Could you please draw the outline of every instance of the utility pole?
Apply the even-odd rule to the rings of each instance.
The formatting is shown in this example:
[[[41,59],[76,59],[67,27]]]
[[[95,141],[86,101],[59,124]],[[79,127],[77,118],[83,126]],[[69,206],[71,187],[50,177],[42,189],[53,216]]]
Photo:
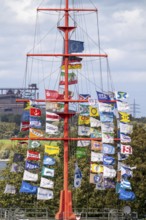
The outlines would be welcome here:
[[[131,111],[133,118],[136,118],[136,114],[139,113],[140,113],[140,105],[138,104],[136,104],[135,98],[132,105],[131,103]]]

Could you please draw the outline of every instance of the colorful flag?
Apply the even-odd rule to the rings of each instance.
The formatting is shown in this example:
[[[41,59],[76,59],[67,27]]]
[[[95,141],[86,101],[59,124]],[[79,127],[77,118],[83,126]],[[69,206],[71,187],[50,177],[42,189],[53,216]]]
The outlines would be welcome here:
[[[104,178],[112,178],[116,177],[116,170],[112,168],[110,168],[106,166],[104,166],[103,169],[103,174]]]
[[[91,97],[91,95],[90,94],[79,94],[79,100],[89,100],[87,99]]]
[[[42,176],[50,177],[54,177],[54,169],[45,167],[44,165],[42,168]]]
[[[109,104],[100,102],[98,103],[99,107],[99,111],[102,112],[113,112],[113,104]]]
[[[45,145],[45,153],[46,153],[50,155],[58,155],[60,151],[59,147],[57,146]]]
[[[37,194],[37,200],[48,200],[53,199],[54,195],[53,196],[53,191],[51,190],[45,189],[38,187]]]
[[[32,138],[37,138],[45,136],[44,135],[42,131],[37,129],[31,128],[29,130],[29,137]]]
[[[92,151],[91,152],[91,161],[94,162],[102,162],[103,160],[103,153],[99,153]]]
[[[36,116],[37,117],[41,116],[41,110],[38,108],[30,108],[30,116]]]
[[[59,94],[58,91],[54,90],[48,90],[46,89],[45,91],[46,99],[58,99]]]
[[[115,154],[115,150],[114,146],[107,144],[103,144],[103,153],[106,154]]]
[[[40,160],[40,153],[35,151],[29,150],[27,150],[27,160]]]
[[[32,140],[34,141],[29,140],[28,144],[28,148],[32,149],[40,147],[40,145],[41,145],[39,141]]]
[[[97,96],[99,101],[110,101],[110,96],[101,92],[95,91],[97,92]]]
[[[32,117],[31,115],[30,120],[30,128],[41,128],[42,125],[41,122],[38,117]]]
[[[106,155],[104,155],[103,158],[103,165],[114,165],[115,163],[115,159],[113,157]]]
[[[102,136],[102,135],[101,131],[95,128],[90,128],[90,137],[93,138],[101,138]]]
[[[89,106],[89,113],[91,117],[95,117],[99,116],[99,113],[97,108],[92,106]]]
[[[30,162],[28,161],[26,161],[25,164],[25,168],[26,170],[30,170],[39,169],[40,165],[39,167],[39,164]]]
[[[35,186],[34,186],[29,183],[25,181],[22,181],[21,187],[19,192],[22,193],[35,194],[37,193],[37,188],[39,187]]]
[[[78,126],[78,135],[81,136],[89,136],[90,134],[90,127],[82,126]]]
[[[120,188],[125,189],[132,190],[131,183],[126,179],[122,179],[120,186]]]
[[[29,121],[21,121],[20,127],[20,131],[25,131],[29,130],[30,125]]]
[[[56,161],[55,159],[49,156],[45,155],[44,156],[43,161],[43,165],[51,165],[49,166],[54,165],[55,165]]]
[[[77,146],[76,153],[76,157],[79,158],[83,158],[87,156],[87,153],[86,148],[78,147]]]
[[[81,69],[82,68],[82,64],[68,64],[68,69]],[[61,70],[65,70],[65,65],[62,65],[61,68]]]
[[[78,84],[76,83],[78,82],[76,74],[73,72],[72,73],[68,73],[68,85]],[[65,72],[61,72],[61,81],[60,79],[59,85],[65,85]]]
[[[120,120],[120,122],[127,123],[129,123],[131,120],[131,115],[129,113],[123,112],[119,112]]]
[[[127,145],[121,144],[121,154],[129,154],[127,155],[132,154],[132,147],[129,145]]]
[[[13,162],[20,162],[24,161],[24,156],[22,154],[18,153],[14,153]]]
[[[90,170],[91,172],[96,173],[103,173],[103,166],[95,163],[91,163]]]
[[[15,186],[10,184],[6,184],[5,191],[4,189],[4,194],[16,194],[16,190]]]
[[[131,201],[135,200],[135,196],[134,192],[130,191],[126,191],[125,189],[120,189],[119,192],[119,199],[122,200],[127,201]]]
[[[40,187],[53,189],[54,187],[54,182],[52,180],[42,177],[41,178]]]
[[[129,111],[130,109],[130,107],[128,103],[126,102],[121,101],[117,101],[117,107],[118,111],[125,112]]]
[[[80,147],[86,147],[90,145],[91,141],[89,140],[90,141],[86,140],[80,141],[82,140],[78,141],[77,142],[77,146]]]
[[[97,128],[101,126],[101,124],[100,120],[97,119],[93,117],[90,117],[90,127],[94,127],[92,128],[96,127],[97,127]]]
[[[46,123],[46,133],[49,134],[58,134],[58,126],[48,123]]]
[[[80,115],[89,115],[89,105],[83,104],[79,104],[79,111]]]
[[[79,188],[81,186],[82,174],[80,168],[79,168],[77,163],[75,163],[75,167],[74,176],[74,186],[75,188]]]
[[[96,141],[91,141],[91,150],[98,151],[100,151],[101,153],[102,149],[102,142]]]
[[[90,123],[90,117],[89,116],[79,115],[78,118],[78,125],[89,125]]]
[[[81,62],[82,60],[82,58],[80,57],[74,56],[70,56],[68,62],[70,63],[68,64],[73,63]],[[65,64],[64,58],[63,56],[63,60],[62,64]]]
[[[125,92],[117,91],[119,92],[115,92],[116,101],[117,100],[126,100],[129,96],[127,92]]]
[[[72,40],[70,40],[68,41],[69,45],[69,49],[68,53],[70,54],[71,53],[75,53],[82,52],[84,49],[84,42],[80,41]]]
[[[46,121],[53,121],[51,122],[55,121],[59,121],[60,117],[58,114],[46,111]]]
[[[23,180],[35,182],[38,180],[38,174],[35,174],[30,172],[26,170],[25,169],[23,176]]]

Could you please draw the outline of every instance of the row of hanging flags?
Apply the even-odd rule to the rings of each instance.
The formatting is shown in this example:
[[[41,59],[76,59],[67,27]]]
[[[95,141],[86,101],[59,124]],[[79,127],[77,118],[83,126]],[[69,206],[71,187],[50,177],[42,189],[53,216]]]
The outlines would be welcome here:
[[[101,138],[102,141],[91,141],[85,140],[77,142],[76,158],[78,159],[86,157],[87,147],[91,147],[90,178],[90,183],[95,184],[97,190],[104,190],[110,188],[115,188],[121,200],[131,201],[135,199],[135,195],[132,189],[130,181],[133,171],[136,167],[131,167],[126,164],[126,160],[133,152],[131,144],[131,138],[130,136],[133,130],[133,126],[130,122],[130,108],[128,102],[128,94],[125,92],[116,92],[112,94],[108,95],[97,91],[97,95],[98,99],[91,99],[89,94],[82,94],[81,99],[88,100],[88,104],[79,104],[78,127],[78,136],[82,137]],[[75,165],[74,183],[74,187],[77,188],[81,186],[82,175],[77,163]],[[115,142],[114,138],[118,137],[120,141]],[[118,162],[116,165],[116,154],[118,158]],[[111,102],[112,99],[115,102]]]
[[[41,151],[41,142],[36,139],[41,137],[45,134],[42,130],[41,118],[40,120],[41,114],[41,108],[31,106],[30,103],[25,108],[22,115],[20,129],[22,132],[28,130],[29,132],[29,138],[37,138],[34,140],[28,140],[28,142],[20,142],[20,144],[27,144],[27,150],[26,157],[20,153],[15,153],[14,156],[13,161],[10,172],[16,173],[23,172],[22,183],[19,192],[22,193],[33,194],[37,195],[37,200],[46,200],[53,199],[54,195],[53,188],[54,190],[54,185],[55,167],[56,161],[54,156],[59,155],[60,150],[59,146],[55,146],[50,144],[44,144],[44,152],[42,156]],[[15,194],[17,190],[16,190],[15,186],[11,184],[7,184],[4,193],[8,193]],[[46,111],[46,121],[54,121],[54,116],[53,118],[51,114],[49,118],[48,115]],[[55,119],[56,121],[56,116]]]

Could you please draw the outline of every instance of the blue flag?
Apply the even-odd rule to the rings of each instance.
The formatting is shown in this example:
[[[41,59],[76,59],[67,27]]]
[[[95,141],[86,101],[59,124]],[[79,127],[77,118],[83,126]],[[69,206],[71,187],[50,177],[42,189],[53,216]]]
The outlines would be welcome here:
[[[45,155],[44,156],[43,161],[43,165],[54,165],[56,162],[57,161],[53,158],[49,156]]]
[[[113,157],[106,155],[104,155],[103,158],[103,164],[106,165],[113,165],[115,163],[115,159]]]
[[[80,41],[73,40],[69,40],[69,55],[71,53],[75,53],[82,52],[84,49],[84,42]]]
[[[114,146],[107,144],[103,144],[103,148],[102,152],[105,154],[115,154],[115,150]]]
[[[110,101],[110,96],[106,94],[96,91],[97,93],[98,100],[100,101],[104,100],[105,101]]]
[[[39,187],[35,186],[31,185],[31,184],[24,181],[22,181],[22,184],[20,189],[20,193],[24,193],[35,194],[37,193],[37,188]]]
[[[22,114],[21,121],[23,121],[28,122],[29,120],[30,114],[29,110],[25,110],[25,112],[24,110]]]
[[[129,201],[133,201],[135,199],[135,195],[134,192],[130,191],[126,191],[125,189],[120,189],[119,194],[119,198],[120,200]]]
[[[74,186],[75,188],[79,188],[81,184],[82,176],[81,170],[79,168],[76,162],[75,167],[74,180]]]
[[[30,170],[34,169],[38,169],[40,167],[39,164],[26,161],[25,165],[25,169]]]

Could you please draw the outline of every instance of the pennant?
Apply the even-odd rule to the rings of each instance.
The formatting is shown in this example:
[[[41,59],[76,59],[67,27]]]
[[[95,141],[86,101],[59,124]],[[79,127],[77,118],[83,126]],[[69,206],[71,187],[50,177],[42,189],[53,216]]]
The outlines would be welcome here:
[[[24,110],[21,117],[21,121],[25,122],[29,122],[30,113],[29,110],[25,110],[25,112]]]
[[[77,82],[77,77],[75,73],[73,71],[72,73],[68,73],[68,85],[70,85],[77,84],[78,80]],[[61,72],[61,81],[60,79],[59,85],[65,85],[65,72]]]
[[[68,68],[69,70],[72,69],[81,69],[82,68],[82,64],[68,64]],[[61,70],[65,70],[65,65],[62,65],[61,68]]]
[[[103,158],[103,165],[114,165],[115,163],[115,159],[113,157],[106,155],[104,155]]]
[[[120,186],[120,188],[125,189],[132,190],[131,183],[126,179],[122,179]]]
[[[58,155],[60,151],[59,147],[57,146],[55,146],[45,145],[45,153],[46,153],[50,155]]]
[[[121,154],[129,154],[127,155],[132,154],[132,147],[129,145],[125,145],[121,144]]]
[[[103,173],[103,166],[101,165],[95,164],[97,163],[92,163],[90,167],[90,171],[94,173]]]
[[[133,131],[133,125],[122,123],[120,123],[120,132],[126,134],[131,134]]]
[[[41,128],[42,125],[40,119],[39,121],[38,117],[30,117],[30,128]]]
[[[20,131],[25,131],[29,130],[30,124],[29,126],[29,121],[22,121],[20,125]]]
[[[95,117],[99,116],[99,113],[97,108],[95,107],[89,106],[89,113],[91,117]]]
[[[125,100],[129,97],[128,93],[119,91],[117,92],[115,92],[116,101],[117,100],[122,100],[120,101]]]
[[[72,40],[70,40],[68,41],[69,45],[69,49],[68,53],[70,54],[71,53],[75,53],[82,52],[84,49],[84,42],[80,41]]]
[[[34,186],[29,183],[25,181],[22,181],[21,187],[19,192],[22,193],[35,194],[37,193],[37,188],[39,187],[35,186]]]
[[[87,99],[91,97],[91,95],[90,94],[79,94],[79,100],[89,100]]]
[[[18,153],[14,153],[13,162],[20,162],[24,161],[24,156],[23,155]]]
[[[81,136],[89,136],[90,134],[90,127],[82,126],[78,126],[78,135]]]
[[[79,115],[78,120],[78,125],[89,125],[90,123],[90,117],[89,116]]]
[[[99,111],[102,112],[113,112],[114,107],[112,106],[114,105],[100,102],[98,103],[99,107]]]
[[[34,116],[39,117],[41,116],[41,110],[38,108],[30,108],[30,116]]]
[[[37,200],[48,200],[53,199],[54,195],[53,196],[53,191],[51,190],[45,189],[38,187],[37,194]]]
[[[30,127],[29,133],[29,137],[32,138],[36,138],[43,137],[44,136],[42,131],[37,129],[31,128]]]
[[[4,189],[4,194],[16,194],[16,190],[15,186],[10,184],[6,184],[5,191]]]
[[[119,192],[119,199],[122,200],[127,201],[131,201],[135,200],[135,196],[134,192],[130,191],[126,191],[125,189],[120,189]]]
[[[35,174],[30,172],[26,170],[25,169],[23,176],[23,180],[35,182],[38,180],[38,174]]]
[[[46,121],[53,121],[51,122],[55,121],[59,121],[60,118],[59,115],[58,115],[55,113],[50,112],[46,111]]]
[[[123,112],[119,112],[120,120],[120,122],[128,123],[132,120],[130,120],[131,117],[129,113]]]
[[[25,164],[25,169],[28,170],[39,169],[40,165],[39,167],[39,164],[30,162],[28,161],[26,161]]]
[[[29,140],[28,144],[28,148],[32,149],[40,147],[40,145],[41,145],[39,141],[32,140],[34,141]]]
[[[97,127],[97,128],[101,126],[101,124],[100,120],[97,119],[93,117],[90,117],[90,127],[94,127],[92,128],[96,127]]]
[[[78,147],[77,146],[76,153],[76,157],[79,158],[84,158],[88,155],[87,154],[86,148]]]
[[[101,153],[102,149],[102,142],[96,141],[91,141],[91,150],[98,151],[100,151]]]
[[[102,142],[105,143],[112,143],[113,145],[114,141],[114,134],[112,133],[102,133]]]
[[[112,178],[116,177],[116,170],[105,166],[103,168],[103,176],[106,178]]]
[[[108,122],[104,123],[102,123],[101,126],[102,133],[114,133],[114,123]]]
[[[81,186],[82,174],[80,168],[79,168],[77,163],[75,163],[75,167],[74,176],[74,186],[75,188],[79,188]]]
[[[96,91],[97,93],[98,101],[110,101],[110,96],[106,94]]]
[[[93,138],[101,138],[102,136],[101,130],[100,132],[98,129],[94,128],[90,128],[90,137]]]
[[[106,112],[102,113],[104,112],[100,112],[100,118],[101,122],[113,122],[113,118],[114,118],[113,112]]]
[[[77,146],[80,147],[86,147],[90,145],[91,141],[87,141],[89,140],[81,141],[82,140],[78,141],[77,142]]]
[[[98,153],[91,151],[91,161],[94,162],[102,162],[103,160],[103,153]]]
[[[130,107],[128,103],[126,102],[121,101],[117,101],[117,107],[118,111],[123,112],[125,112],[130,111]]]
[[[129,137],[129,136],[122,133],[120,133],[120,139],[122,143],[130,143],[131,141],[131,137]]]
[[[54,182],[51,180],[47,179],[43,177],[41,177],[40,187],[53,189],[54,187]]]
[[[54,165],[55,165],[56,161],[55,159],[46,155],[44,155],[43,161],[43,165],[51,165],[49,166]]]
[[[79,104],[79,113],[82,115],[89,115],[89,105],[83,104]]]
[[[46,89],[45,91],[46,99],[57,99],[59,95],[58,91],[54,90],[48,90]]]
[[[114,146],[107,144],[103,144],[103,154],[115,154],[115,150]]]
[[[54,169],[45,167],[43,165],[42,170],[42,176],[50,177],[54,177]]]
[[[58,134],[58,126],[48,123],[46,123],[46,133],[49,134]]]
[[[24,168],[23,168],[22,164],[12,163],[10,172],[18,173],[19,172],[23,172]]]
[[[103,173],[96,174],[90,173],[90,183],[97,184],[97,183],[101,183],[103,180]]]
[[[29,150],[27,150],[27,160],[40,160],[40,153],[35,151]]]

